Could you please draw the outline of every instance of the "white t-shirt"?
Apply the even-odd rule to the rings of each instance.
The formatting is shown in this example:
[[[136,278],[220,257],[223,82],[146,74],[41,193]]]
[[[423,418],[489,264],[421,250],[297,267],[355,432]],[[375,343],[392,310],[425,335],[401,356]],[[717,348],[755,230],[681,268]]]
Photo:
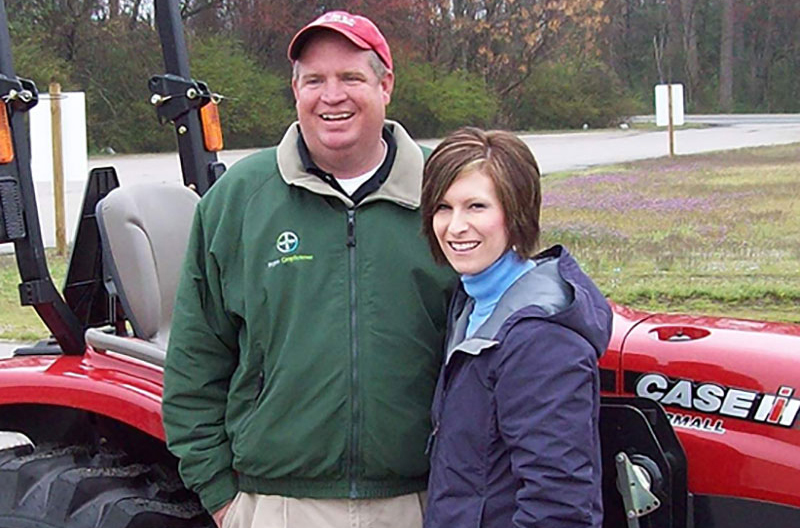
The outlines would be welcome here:
[[[366,183],[375,173],[385,160],[387,151],[387,147],[385,141],[381,138],[381,142],[383,146],[384,154],[379,163],[374,167],[362,175],[350,178],[335,178],[345,192],[350,196],[354,194],[362,184]]]

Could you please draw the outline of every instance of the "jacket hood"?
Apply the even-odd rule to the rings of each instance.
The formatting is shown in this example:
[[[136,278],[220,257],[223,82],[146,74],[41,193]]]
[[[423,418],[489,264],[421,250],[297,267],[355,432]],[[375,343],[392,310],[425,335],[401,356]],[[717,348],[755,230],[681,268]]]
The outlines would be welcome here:
[[[462,341],[456,336],[464,336],[466,317],[459,318],[454,324],[451,340],[448,344],[448,359],[456,349],[472,354],[478,354],[482,350],[501,342],[508,330],[518,321],[527,318],[535,318],[549,321],[568,328],[580,335],[590,343],[599,357],[604,353],[610,340],[613,318],[608,302],[592,281],[580,268],[575,260],[563,246],[555,245],[532,258],[537,265],[519,278],[501,297],[491,316],[478,328],[473,337]],[[453,313],[461,313],[465,306],[470,312],[472,301],[461,288],[454,301]]]

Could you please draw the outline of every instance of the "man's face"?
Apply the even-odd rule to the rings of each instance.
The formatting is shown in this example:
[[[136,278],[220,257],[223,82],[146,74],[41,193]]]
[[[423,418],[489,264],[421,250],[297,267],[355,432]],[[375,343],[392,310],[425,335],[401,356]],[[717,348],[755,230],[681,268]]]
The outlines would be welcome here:
[[[317,162],[348,155],[375,144],[379,140],[385,116],[385,106],[389,103],[393,85],[393,76],[391,72],[379,80],[368,62],[369,52],[359,49],[343,36],[327,31],[322,31],[312,37],[305,45],[298,60],[297,73],[292,83],[298,117],[303,135],[310,152]]]

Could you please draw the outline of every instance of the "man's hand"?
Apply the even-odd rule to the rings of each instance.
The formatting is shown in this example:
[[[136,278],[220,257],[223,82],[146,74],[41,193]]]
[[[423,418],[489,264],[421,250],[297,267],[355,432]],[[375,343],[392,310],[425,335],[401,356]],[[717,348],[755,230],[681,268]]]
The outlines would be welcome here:
[[[223,520],[231,505],[233,501],[229,501],[228,503],[211,515],[214,521],[218,528],[222,527]]]

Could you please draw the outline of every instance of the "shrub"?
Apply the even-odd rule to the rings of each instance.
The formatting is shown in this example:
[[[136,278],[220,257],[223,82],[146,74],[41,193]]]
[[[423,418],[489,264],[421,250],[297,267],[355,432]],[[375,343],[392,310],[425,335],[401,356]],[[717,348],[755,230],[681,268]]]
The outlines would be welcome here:
[[[537,66],[522,87],[520,98],[509,98],[507,110],[515,127],[544,129],[579,128],[585,123],[594,128],[615,125],[636,112],[636,104],[612,70],[601,62],[573,60],[559,63],[549,62]]]
[[[770,112],[780,112],[793,113],[800,112],[800,91],[797,80],[797,68],[800,64],[793,64],[789,57],[781,57],[773,62],[769,69],[769,81],[767,85],[765,98],[769,105],[767,109]]]
[[[50,49],[33,35],[28,37],[17,39],[12,43],[12,50],[15,72],[19,77],[33,80],[40,92],[47,92],[50,82],[59,82],[62,86],[62,90],[66,91],[74,88],[70,82],[71,69],[69,63],[60,58]]]
[[[106,24],[97,24],[93,29],[90,42],[73,62],[74,72],[73,78],[86,93],[88,138],[90,150],[101,151],[108,147],[117,152],[154,152],[175,148],[174,134],[170,126],[159,127],[155,111],[149,101],[150,97],[147,81],[152,74],[163,72],[160,50],[155,31],[145,25],[129,29],[120,21]]]
[[[278,74],[265,70],[246,54],[241,44],[231,38],[217,36],[192,40],[191,53],[192,76],[197,79],[205,81],[213,92],[218,92],[225,97],[220,107],[226,149],[268,146],[278,142],[295,115],[291,93],[289,70]]]
[[[489,91],[481,78],[461,70],[448,73],[444,73],[431,64],[401,59],[395,68],[396,74],[395,88],[388,112],[389,117],[400,121],[412,135],[419,138],[430,137],[440,137],[457,128],[468,125],[485,127],[491,124],[495,116],[498,106],[493,94]]]
[[[110,147],[119,152],[151,152],[176,149],[175,127],[169,125],[159,126],[154,108],[149,102],[150,94],[146,82],[152,75],[164,73],[161,51],[155,32],[150,28],[140,27],[128,32],[106,30],[105,45],[98,45],[91,57],[86,58],[79,79],[87,94],[87,106],[90,147],[95,151]],[[293,114],[291,103],[286,94],[289,90],[288,75],[285,80],[257,66],[234,40],[221,37],[212,37],[190,41],[191,76],[206,82],[212,90],[226,96],[220,108],[226,148],[241,148],[273,144],[281,137]]]

